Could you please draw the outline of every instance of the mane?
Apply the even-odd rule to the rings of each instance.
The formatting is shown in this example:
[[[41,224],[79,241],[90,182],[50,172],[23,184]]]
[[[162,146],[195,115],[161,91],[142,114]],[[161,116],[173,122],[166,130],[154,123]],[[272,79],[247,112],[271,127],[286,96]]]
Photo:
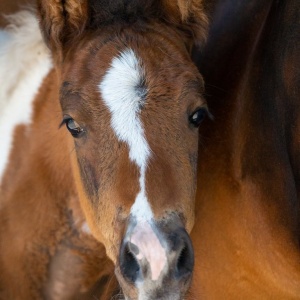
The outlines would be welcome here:
[[[32,103],[44,78],[50,70],[52,65],[49,51],[42,38],[37,19],[33,11],[25,10],[6,17],[10,23],[5,29],[0,30],[0,113],[0,135],[4,137],[1,142],[0,169],[0,181],[1,175],[4,170],[11,146],[12,142],[13,131],[16,125],[30,123],[32,112]]]
[[[154,18],[154,19],[163,17],[163,9],[161,1],[155,0],[94,0],[90,0],[91,12],[92,17],[90,21],[95,27],[115,22],[126,23],[132,23],[138,20],[145,19]]]

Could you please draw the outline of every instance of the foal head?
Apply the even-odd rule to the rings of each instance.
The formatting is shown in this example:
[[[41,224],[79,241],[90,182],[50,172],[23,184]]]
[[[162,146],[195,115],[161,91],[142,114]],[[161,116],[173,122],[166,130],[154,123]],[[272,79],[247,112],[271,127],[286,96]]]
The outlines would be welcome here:
[[[194,200],[196,185],[196,176],[198,133],[197,129],[206,112],[205,102],[202,97],[203,80],[190,60],[190,49],[195,40],[201,43],[205,35],[206,19],[203,13],[201,1],[180,1],[132,0],[68,1],[40,1],[41,27],[53,55],[59,79],[63,122],[72,136],[72,145],[75,149],[72,156],[72,163],[81,205],[93,235],[106,246],[107,253],[115,263],[117,277],[128,299],[181,299],[188,288],[192,273],[194,259],[192,245],[188,234],[194,223]]]

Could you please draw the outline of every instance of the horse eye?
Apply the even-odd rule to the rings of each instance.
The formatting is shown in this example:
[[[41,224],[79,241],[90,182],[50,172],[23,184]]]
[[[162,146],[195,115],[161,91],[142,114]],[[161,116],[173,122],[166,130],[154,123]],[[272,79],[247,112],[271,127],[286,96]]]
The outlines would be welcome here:
[[[192,125],[196,127],[200,127],[199,126],[206,116],[207,114],[207,108],[203,107],[201,108],[200,108],[195,111],[190,115],[189,120]]]
[[[83,131],[83,130],[80,126],[74,119],[70,118],[68,118],[65,122],[67,128],[72,135],[72,136],[76,138],[76,137],[80,137],[79,136]]]

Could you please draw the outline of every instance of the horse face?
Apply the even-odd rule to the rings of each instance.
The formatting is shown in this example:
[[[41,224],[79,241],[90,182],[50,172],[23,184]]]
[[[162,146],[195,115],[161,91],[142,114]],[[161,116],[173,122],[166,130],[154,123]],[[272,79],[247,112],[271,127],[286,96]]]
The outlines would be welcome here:
[[[48,42],[54,53],[61,86],[60,97],[63,115],[63,122],[73,138],[70,143],[74,177],[77,185],[80,201],[92,234],[105,245],[107,253],[116,265],[116,275],[127,298],[134,299],[182,299],[189,285],[194,263],[193,249],[188,233],[192,228],[194,220],[194,200],[196,185],[196,178],[198,135],[197,129],[206,112],[206,106],[201,94],[203,86],[202,78],[192,63],[187,49],[187,45],[174,28],[162,23],[158,24],[154,22],[142,23],[145,28],[138,28],[130,24],[116,24],[112,22],[111,26],[87,31],[74,41],[67,43],[58,52],[57,35]]]
[[[198,133],[197,127],[205,113],[206,108],[201,93],[203,83],[201,77],[186,55],[170,45],[151,48],[152,43],[160,43],[152,37],[148,39],[135,33],[135,38],[143,40],[143,46],[127,45],[119,38],[99,48],[99,39],[86,41],[70,51],[62,70],[61,103],[66,127],[73,136],[74,143],[73,162],[83,207],[93,234],[105,244],[108,254],[116,264],[119,276],[127,282],[137,282],[143,278],[148,278],[153,282],[176,276],[180,281],[189,277],[193,267],[193,250],[187,232],[192,229],[194,217],[194,199],[196,184],[196,176]]]

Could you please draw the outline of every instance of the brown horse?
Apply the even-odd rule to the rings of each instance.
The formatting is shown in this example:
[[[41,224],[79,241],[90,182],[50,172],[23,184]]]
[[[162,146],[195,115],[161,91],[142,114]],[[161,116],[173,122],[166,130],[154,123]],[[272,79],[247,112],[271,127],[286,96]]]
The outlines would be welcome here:
[[[194,244],[195,258],[194,283],[192,287],[195,299],[300,299],[300,251],[299,247],[300,229],[300,86],[300,2],[296,0],[285,1],[259,0],[218,0],[213,3],[211,17],[212,21],[207,45],[203,54],[197,53],[196,57],[206,84],[206,96],[209,108],[214,117],[213,121],[206,120],[200,128],[199,167],[199,183],[196,207],[196,222],[191,235]]]
[[[127,299],[183,299],[190,285],[194,263],[194,254],[189,234],[194,224],[194,206],[197,174],[198,128],[207,111],[202,95],[203,81],[190,56],[192,46],[203,42],[206,35],[207,20],[201,1],[135,1],[112,0],[94,1],[39,1],[38,9],[41,31],[50,52],[42,40],[35,14],[27,11],[20,12],[11,18],[12,25],[5,31],[0,31],[0,80],[1,84],[0,99],[1,110],[0,127],[1,137],[0,184],[0,299],[75,299],[108,298],[115,285],[110,283],[113,265],[119,282]],[[106,259],[105,250],[111,260]]]

